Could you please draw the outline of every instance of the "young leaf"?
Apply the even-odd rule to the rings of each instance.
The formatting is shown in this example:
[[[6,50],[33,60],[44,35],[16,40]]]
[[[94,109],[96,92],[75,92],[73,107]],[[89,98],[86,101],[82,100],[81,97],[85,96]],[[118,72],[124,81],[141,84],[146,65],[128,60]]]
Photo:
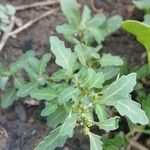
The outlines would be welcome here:
[[[16,89],[20,89],[23,88],[23,87],[25,84],[24,78],[20,77],[19,78],[15,78],[14,81],[14,85]]]
[[[33,150],[55,150],[55,148],[59,147],[63,147],[63,144],[64,146],[66,139],[69,137],[65,136],[61,136],[60,133],[61,126],[57,128],[50,132],[50,133],[37,147]]]
[[[108,132],[112,130],[114,130],[118,128],[119,126],[118,127],[119,117],[118,116],[104,120],[100,120],[100,122],[96,123],[99,127],[100,128]]]
[[[148,118],[145,113],[141,108],[140,104],[131,100],[121,99],[123,100],[118,100],[115,106],[115,107],[122,116],[124,116],[124,115],[128,117],[132,122],[136,124],[137,123],[144,125],[148,124],[149,122]]]
[[[42,116],[47,116],[54,112],[57,108],[57,104],[52,103],[48,103],[48,105],[46,105],[46,107],[42,110],[41,115]]]
[[[64,25],[59,25],[56,27],[56,31],[59,33],[63,34],[67,36],[70,36],[78,32],[78,30],[76,29],[77,28],[66,24],[62,24]]]
[[[113,66],[119,66],[123,65],[123,60],[118,56],[113,56],[110,54],[104,54],[102,57],[100,62],[102,67]]]
[[[94,15],[92,19],[88,22],[87,26],[90,27],[98,27],[102,25],[106,20],[106,16],[103,14],[97,14],[95,15]]]
[[[100,105],[96,105],[95,111],[98,117],[99,121],[102,121],[107,119],[108,118],[108,114],[106,109],[108,108],[105,107]]]
[[[78,4],[76,0],[60,0],[60,5],[63,12],[69,23],[70,24],[73,26],[75,26],[75,27],[79,25],[80,19],[80,12]]]
[[[59,70],[52,74],[53,75],[49,78],[51,79],[55,82],[59,82],[63,80],[68,80],[69,79],[69,75],[67,74],[65,69],[59,69]]]
[[[62,136],[67,136],[72,137],[74,133],[74,129],[76,125],[77,120],[77,116],[74,114],[69,115],[67,118],[66,118],[64,123],[63,124],[61,128],[60,133]]]
[[[102,84],[103,84],[105,80],[104,81],[104,76],[102,72],[101,73],[97,73],[94,77],[92,82],[91,80],[91,83],[89,85],[90,88],[102,88]]]
[[[88,133],[90,140],[90,150],[100,150],[104,149],[102,148],[103,142],[101,140],[101,136],[99,136],[90,132]]]
[[[111,79],[111,78],[116,76],[119,72],[120,69],[117,67],[106,67],[98,69],[98,72],[102,72],[104,76],[104,79],[107,80]]]
[[[132,73],[126,76],[123,76],[119,79],[118,79],[111,84],[110,85],[107,89],[103,91],[103,103],[110,106],[115,106],[117,102],[118,99],[119,101],[122,97],[122,99],[126,98],[128,101],[129,97],[129,93],[133,91],[133,87],[135,86],[136,82],[136,74],[134,73]]]
[[[75,46],[75,49],[74,49],[77,55],[79,60],[82,65],[86,66],[86,63],[87,57],[81,45],[79,44]]]
[[[61,92],[59,98],[58,97],[58,102],[61,104],[66,102],[70,100],[70,99],[74,97],[74,95],[79,93],[79,89],[72,86],[71,86],[69,87],[68,87]]]
[[[27,84],[26,84],[21,88],[18,90],[17,95],[19,97],[24,97],[29,95],[32,90],[33,89],[38,86],[37,85],[37,84],[32,82]]]
[[[14,89],[8,89],[5,93],[1,100],[1,107],[4,108],[8,108],[13,102],[13,101],[17,99],[16,92],[16,90]]]
[[[50,60],[51,59],[51,55],[49,54],[44,54],[44,55],[40,61],[38,65],[38,73],[41,75],[46,69],[47,64]]]
[[[11,72],[14,73],[20,71],[20,69],[21,69],[26,65],[27,61],[30,57],[34,57],[35,56],[35,52],[31,50],[27,52],[20,57],[19,60],[18,60],[10,65]]]
[[[146,49],[147,55],[148,56],[149,68],[150,70],[150,43],[149,41],[150,37],[149,39],[150,35],[150,26],[146,24],[140,22],[138,21],[128,20],[124,22],[122,27],[129,32],[136,36],[138,41],[142,44],[143,44]]]
[[[72,58],[72,56],[71,49],[67,48],[65,48],[64,42],[59,40],[57,37],[50,37],[51,49],[54,54],[55,54],[56,58],[56,64],[60,65],[61,67],[67,70],[72,73],[73,72],[73,68],[71,66],[70,62]]]
[[[82,30],[86,29],[87,24],[88,22],[91,18],[91,13],[90,9],[86,6],[85,5],[83,11],[82,15],[82,19],[80,25],[79,29],[80,28]]]
[[[30,95],[31,97],[36,99],[39,100],[45,100],[50,101],[57,97],[58,97],[58,93],[55,88],[54,90],[53,88],[53,90],[50,88],[44,88],[38,89],[40,88],[34,88],[30,93]]]
[[[114,32],[115,31],[119,28],[120,28],[123,21],[122,17],[118,15],[116,15],[111,17],[106,21],[106,23],[104,25],[104,30],[106,34],[107,35],[108,35]]]

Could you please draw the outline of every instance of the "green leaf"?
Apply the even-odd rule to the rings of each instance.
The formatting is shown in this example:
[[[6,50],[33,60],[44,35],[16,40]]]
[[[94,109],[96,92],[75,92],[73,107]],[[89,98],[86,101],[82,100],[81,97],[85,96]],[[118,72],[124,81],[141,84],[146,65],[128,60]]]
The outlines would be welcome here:
[[[118,15],[117,15],[110,17],[106,22],[104,25],[104,29],[106,33],[106,35],[108,35],[114,32],[119,28],[120,28],[123,21],[122,17]]]
[[[27,62],[28,66],[32,68],[34,72],[35,70],[36,74],[38,71],[38,65],[40,61],[38,59],[34,57],[29,57],[27,60]]]
[[[69,80],[69,75],[67,74],[65,69],[59,69],[59,70],[52,74],[53,75],[49,78],[51,79],[55,82],[59,82],[63,80]]]
[[[84,86],[85,86],[90,89],[95,88],[102,88],[102,84],[104,83],[104,77],[102,72],[98,73],[97,73],[92,69],[90,67],[87,71],[86,77],[85,78],[83,82]]]
[[[64,42],[59,40],[58,37],[50,37],[51,49],[53,53],[54,53],[56,57],[56,62],[55,60],[56,64],[57,64],[63,68],[67,70],[71,73],[73,72],[73,69],[71,64],[70,63],[72,60],[72,56],[73,56],[71,52],[71,49],[67,48],[65,48]]]
[[[123,60],[118,56],[113,56],[110,54],[104,54],[102,57],[100,62],[102,67],[113,66],[119,66],[123,65]]]
[[[87,56],[84,51],[82,46],[79,44],[77,45],[75,45],[75,49],[74,49],[81,64],[85,66],[86,66]]]
[[[104,106],[100,105],[96,105],[95,111],[98,117],[99,121],[102,121],[107,119],[108,117],[107,108]]]
[[[50,132],[50,133],[37,147],[33,150],[55,150],[55,148],[59,147],[63,147],[67,138],[69,137],[65,136],[61,136],[60,133],[61,126],[57,128]]]
[[[76,125],[77,120],[77,116],[74,114],[69,115],[67,118],[66,118],[64,123],[63,124],[61,128],[60,133],[62,136],[67,136],[72,137],[74,133],[74,129]]]
[[[57,89],[48,88],[44,88],[38,89],[40,88],[34,88],[30,93],[30,95],[31,97],[36,99],[39,100],[45,100],[50,101],[57,97],[58,97],[58,91],[55,90]]]
[[[34,89],[36,86],[37,88],[37,84],[32,82],[27,84],[26,84],[21,88],[18,90],[17,95],[19,97],[25,97],[29,95],[33,88]]]
[[[118,116],[104,120],[99,120],[101,121],[95,124],[99,126],[99,128],[100,128],[108,132],[116,129],[120,126],[118,125],[119,119],[119,117]]]
[[[23,88],[23,87],[25,84],[24,78],[20,77],[19,78],[15,78],[14,81],[14,85],[16,89],[20,89]]]
[[[68,114],[67,113],[64,107],[62,106],[58,106],[58,108],[52,113],[47,117],[47,120],[48,126],[54,128],[60,124],[64,123],[64,121],[66,118]]]
[[[90,150],[100,150],[104,149],[102,148],[103,142],[101,140],[101,136],[99,136],[90,132],[88,133],[90,140]]]
[[[91,27],[90,29],[89,27],[89,32],[86,33],[89,35],[92,35],[93,37],[96,41],[96,42],[101,44],[102,41],[104,41],[106,35],[98,28]],[[90,34],[89,33],[90,31]]]
[[[93,18],[89,21],[87,26],[90,27],[98,27],[102,25],[106,20],[106,16],[103,14],[97,14],[93,16]]]
[[[44,109],[42,110],[41,115],[42,116],[47,116],[54,112],[57,108],[57,104],[52,103],[48,103]]]
[[[20,57],[19,60],[18,60],[10,65],[11,72],[14,73],[19,71],[26,65],[28,60],[30,57],[34,57],[35,56],[35,52],[31,50],[27,52]]]
[[[150,43],[149,41],[150,37],[149,39],[150,35],[150,26],[146,24],[142,23],[138,21],[130,20],[128,20],[124,22],[122,27],[129,32],[136,36],[137,40],[142,44],[145,46],[148,58],[149,66],[149,70],[150,68]]]
[[[105,68],[101,68],[97,71],[100,72],[102,72],[104,76],[104,79],[107,80],[111,79],[111,78],[116,76],[119,72],[119,68],[115,67],[103,67]]]
[[[38,74],[36,70],[34,69],[36,68],[33,68],[28,64],[24,65],[23,67],[28,74],[28,75],[30,78],[30,80],[36,80],[38,78]]]
[[[69,36],[74,34],[78,32],[77,28],[66,24],[62,24],[64,25],[59,25],[56,27],[56,31],[59,33]]]
[[[61,104],[66,102],[70,100],[72,98],[77,94],[79,93],[79,89],[72,86],[68,87],[61,92],[59,98],[58,97],[58,102]]]
[[[104,76],[102,72],[101,73],[97,73],[95,76],[94,75],[93,82],[91,80],[91,83],[89,85],[90,88],[102,88],[102,84],[103,84],[105,80],[104,81]]]
[[[136,74],[134,73],[132,73],[126,76],[123,76],[112,83],[103,91],[103,104],[105,104],[111,106],[115,106],[118,100],[123,99],[125,99],[125,97],[128,101],[129,97],[129,93],[133,91],[133,87],[135,86],[136,82]]]
[[[70,24],[74,26],[78,26],[80,21],[80,12],[78,4],[76,0],[60,0],[60,2],[61,8],[63,12],[69,23]]]
[[[115,107],[122,116],[127,116],[132,122],[136,124],[137,123],[144,125],[148,124],[149,122],[149,121],[145,113],[141,108],[140,104],[131,100],[125,99],[121,99],[123,100],[118,100],[115,106]]]
[[[50,61],[51,57],[52,56],[48,53],[46,54],[44,54],[44,55],[40,61],[38,65],[38,72],[41,76],[43,72],[46,71],[46,67],[48,62]]]
[[[34,57],[35,56],[35,52],[31,50],[27,52],[20,57],[19,60],[18,60],[15,62],[10,64],[10,69],[12,74],[19,71],[24,68],[24,66],[28,65],[28,60],[30,57]]]
[[[13,102],[14,101],[17,99],[16,92],[16,90],[14,89],[8,89],[8,91],[7,89],[1,99],[1,107],[4,108],[8,108]]]
[[[82,30],[86,29],[87,24],[88,22],[91,18],[91,13],[90,9],[86,6],[85,5],[83,11],[82,15],[82,19],[80,25],[79,29],[80,28]]]

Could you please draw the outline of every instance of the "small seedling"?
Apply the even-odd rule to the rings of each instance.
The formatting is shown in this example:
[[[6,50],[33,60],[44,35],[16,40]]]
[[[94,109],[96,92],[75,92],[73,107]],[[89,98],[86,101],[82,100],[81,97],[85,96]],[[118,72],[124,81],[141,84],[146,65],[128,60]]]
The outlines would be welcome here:
[[[132,100],[130,93],[132,92],[136,83],[136,73],[131,73],[127,75],[119,76],[120,66],[122,66],[124,62],[119,56],[113,56],[110,54],[100,54],[99,51],[101,47],[101,42],[104,40],[105,36],[111,33],[119,27],[122,20],[120,17],[116,17],[107,21],[104,15],[96,15],[91,17],[91,13],[87,6],[85,6],[81,18],[78,3],[74,0],[61,0],[61,7],[68,21],[68,24],[56,27],[58,32],[64,34],[65,38],[72,42],[74,47],[71,49],[66,47],[64,42],[55,36],[50,36],[50,48],[55,57],[55,62],[59,67],[59,69],[51,75],[47,75],[46,68],[47,64],[50,60],[50,53],[44,55],[40,60],[36,58],[34,52],[30,51],[23,55],[17,62],[13,63],[6,69],[2,66],[0,72],[0,83],[1,90],[9,92],[9,94],[4,95],[1,101],[1,106],[6,107],[10,105],[15,98],[30,96],[37,100],[46,100],[46,107],[42,110],[41,115],[47,118],[48,125],[54,129],[34,150],[54,150],[58,147],[63,147],[67,139],[73,137],[74,133],[74,128],[80,127],[82,133],[89,137],[91,150],[114,149],[120,149],[122,145],[128,144],[125,137],[122,133],[117,134],[114,139],[108,139],[108,137],[104,135],[98,135],[92,132],[91,127],[96,126],[106,132],[116,130],[119,126],[120,115],[128,118],[132,123],[137,124],[145,125],[149,123],[148,118],[145,113],[141,108],[140,104]],[[110,116],[109,112],[113,108],[119,113]],[[8,84],[10,79],[13,80],[13,85]],[[99,44],[95,47],[93,47],[92,43],[96,43]],[[11,92],[6,90],[12,88]],[[27,80],[24,77],[24,72],[26,76]]]
[[[80,11],[79,6],[76,0],[60,0],[61,8],[67,20],[67,23],[60,25],[56,27],[57,32],[63,34],[65,38],[69,41],[73,43],[78,43],[80,40],[80,43],[84,43],[86,45],[90,45],[94,42],[96,41],[99,44],[101,44],[103,40],[104,42],[105,37],[109,35],[118,29],[121,25],[122,21],[122,17],[118,15],[110,17],[108,20],[104,14],[97,14],[92,16],[90,9],[86,6],[84,6],[84,7],[81,15]]]

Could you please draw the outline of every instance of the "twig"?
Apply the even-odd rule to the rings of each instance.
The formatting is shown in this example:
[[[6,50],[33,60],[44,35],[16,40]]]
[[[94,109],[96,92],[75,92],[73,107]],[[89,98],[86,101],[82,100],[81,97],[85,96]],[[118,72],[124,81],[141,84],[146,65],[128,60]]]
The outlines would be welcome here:
[[[29,9],[35,7],[39,7],[44,6],[53,5],[59,3],[59,0],[46,0],[48,1],[41,2],[37,2],[29,4],[18,6],[16,6],[16,10],[18,11],[26,9]]]
[[[134,147],[140,150],[149,150],[141,144],[136,141],[132,140],[130,140],[130,144]]]
[[[10,31],[9,29],[10,32],[6,33],[5,32],[1,39],[0,46],[0,52],[1,52],[5,45],[9,37],[17,34],[23,31],[32,25],[36,22],[45,17],[57,11],[59,9],[54,9],[49,11],[48,11],[44,13],[36,18],[28,22],[22,26],[13,31],[12,30],[14,26],[14,23],[15,17],[14,15],[11,19],[10,28],[9,27]]]
[[[5,32],[2,37],[0,43],[0,52],[1,52],[3,48],[5,45],[5,44],[9,37],[9,34],[13,29],[15,22],[14,24],[15,20],[15,16],[12,16],[10,19],[9,32]]]
[[[138,140],[139,136],[140,138],[141,133],[139,133],[137,134],[131,139],[135,141]],[[126,149],[127,150],[131,150],[132,146],[131,142],[130,142]],[[129,138],[129,137],[128,136],[128,138]],[[130,140],[129,139],[129,141],[130,141]]]
[[[9,36],[12,36],[18,34],[20,32],[21,32],[26,29],[32,25],[36,22],[45,17],[57,11],[59,9],[54,9],[49,11],[48,11],[44,13],[36,18],[28,22],[22,26],[13,31],[9,33]]]

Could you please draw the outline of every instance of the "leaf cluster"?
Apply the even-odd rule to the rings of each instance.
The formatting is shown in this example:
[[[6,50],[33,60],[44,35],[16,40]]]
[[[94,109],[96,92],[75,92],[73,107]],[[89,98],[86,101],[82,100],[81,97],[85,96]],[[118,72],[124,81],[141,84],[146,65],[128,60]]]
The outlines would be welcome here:
[[[87,7],[89,6],[84,6],[84,7],[81,14],[80,11],[81,13],[78,3],[74,0],[69,1],[64,0],[60,0],[61,8],[67,20],[67,23],[60,25],[56,27],[57,32],[63,34],[64,37],[69,41],[73,43],[83,42],[85,45],[90,45],[94,42],[96,42],[99,44],[100,44],[104,41],[105,37],[109,35],[118,29],[121,25],[122,21],[122,17],[118,15],[113,16],[107,19],[107,17],[103,14],[98,14],[92,15],[91,10]]]

